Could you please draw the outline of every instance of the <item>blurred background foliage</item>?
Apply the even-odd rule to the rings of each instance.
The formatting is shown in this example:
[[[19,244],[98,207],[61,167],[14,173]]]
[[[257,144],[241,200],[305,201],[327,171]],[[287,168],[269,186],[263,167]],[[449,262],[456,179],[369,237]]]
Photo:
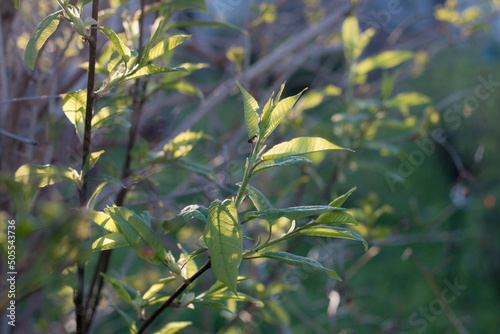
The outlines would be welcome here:
[[[499,1],[487,1],[280,1],[206,0],[206,10],[176,11],[173,22],[216,21],[232,25],[234,29],[178,25],[173,31],[195,35],[173,53],[162,55],[164,65],[198,64],[187,78],[153,77],[147,81],[149,96],[141,119],[139,139],[133,150],[133,170],[141,170],[150,165],[150,153],[186,130],[202,131],[205,135],[192,142],[181,142],[169,151],[184,162],[163,165],[136,176],[135,185],[127,198],[127,207],[150,211],[153,217],[170,218],[191,202],[207,206],[214,199],[232,195],[244,169],[244,157],[249,151],[244,124],[241,99],[234,81],[238,80],[261,102],[286,79],[285,97],[309,87],[273,140],[274,144],[303,134],[322,137],[357,152],[310,155],[311,163],[260,173],[252,182],[278,207],[318,203],[325,204],[353,187],[358,187],[346,204],[360,223],[357,230],[369,242],[369,251],[351,241],[302,237],[287,245],[288,250],[313,257],[340,274],[344,282],[262,260],[244,262],[242,272],[254,278],[239,283],[243,292],[265,303],[227,301],[227,307],[238,315],[198,305],[194,310],[182,308],[165,311],[163,321],[192,321],[185,333],[492,333],[498,329],[500,256],[497,198],[500,194],[498,167],[500,83]],[[75,330],[72,289],[75,257],[79,250],[90,248],[85,238],[102,234],[69,208],[77,206],[77,196],[70,186],[55,186],[39,189],[11,181],[13,173],[24,162],[78,167],[80,140],[62,112],[60,94],[84,88],[86,77],[84,43],[67,26],[61,25],[39,56],[35,72],[28,71],[21,59],[30,34],[41,19],[55,9],[55,3],[22,1],[20,11],[15,11],[12,1],[1,1],[0,113],[2,129],[39,142],[35,146],[1,135],[0,218],[3,273],[6,266],[6,221],[17,220],[18,324],[10,333],[69,333]],[[119,116],[110,120],[112,126],[94,133],[94,151],[104,149],[92,186],[100,184],[99,173],[120,179],[130,118],[126,100]],[[142,293],[166,274],[165,270],[140,260],[131,249],[116,249],[109,272]],[[138,32],[137,1],[102,1],[102,21],[132,39]],[[121,333],[127,330],[122,318],[110,305],[118,304],[130,314],[134,313],[111,289],[107,289],[93,331],[97,333]],[[176,243],[195,245],[204,226],[192,224],[164,236],[165,245],[180,255]],[[368,34],[366,48],[345,46],[350,37],[341,33],[347,17],[358,19],[350,25]],[[104,80],[111,50],[103,38],[99,47],[100,80]],[[278,221],[273,232],[276,236],[289,230],[289,221]],[[216,280],[210,272],[196,283],[207,289]],[[0,304],[6,306],[6,292],[3,280]],[[113,93],[96,102],[98,106],[113,99]],[[154,24],[154,15],[145,16],[146,26]],[[175,290],[175,284],[167,284],[164,296]],[[49,96],[21,102],[14,98]],[[110,195],[119,189],[119,185],[106,189]],[[96,258],[87,252],[91,267]],[[2,317],[2,333],[7,328]],[[127,92],[126,84],[117,90]]]

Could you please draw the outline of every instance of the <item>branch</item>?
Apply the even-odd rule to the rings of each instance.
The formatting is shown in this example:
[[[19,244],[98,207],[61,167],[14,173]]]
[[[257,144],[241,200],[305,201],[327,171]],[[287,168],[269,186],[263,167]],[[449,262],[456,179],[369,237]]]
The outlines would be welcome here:
[[[0,129],[0,134],[2,134],[13,139],[26,143],[33,145],[38,145],[38,142],[35,140],[30,139],[19,136],[6,131],[2,129]]]
[[[89,46],[89,67],[87,85],[87,96],[85,118],[84,139],[83,144],[82,171],[90,151],[91,139],[92,118],[93,114],[94,92],[96,56],[97,52],[96,48],[97,36],[97,31],[94,24],[90,29],[91,34],[88,40]],[[76,314],[77,334],[81,334],[86,333],[87,327],[85,320],[86,303],[84,299],[84,287],[85,267],[83,263],[77,262],[77,277],[78,281],[74,299],[76,310]],[[82,187],[79,193],[80,206],[84,207],[87,201],[87,174],[83,174]],[[97,21],[98,19],[98,12],[99,0],[93,0],[92,9],[92,18]]]
[[[207,270],[211,267],[211,262],[209,261],[201,267],[193,276],[188,279],[174,292],[170,298],[166,301],[147,319],[144,322],[136,334],[142,334],[152,322],[156,318],[158,317],[160,313],[170,306],[177,297],[192,283],[201,275]]]
[[[102,288],[104,284],[104,280],[100,273],[106,273],[108,269],[112,250],[101,251],[98,262],[94,270],[92,281],[88,294],[86,312],[86,325],[87,329],[90,327],[98,305],[100,301]],[[130,176],[131,152],[135,143],[140,121],[140,118],[145,100],[144,95],[146,82],[142,87],[140,80],[135,80],[134,91],[133,112],[131,118],[131,125],[126,153],[126,157],[122,172],[122,178],[123,180]],[[138,50],[142,49],[142,45],[144,30],[143,28],[145,0],[141,0],[140,4],[141,8],[141,14],[139,20],[139,43]],[[130,187],[120,189],[115,201],[117,206],[123,205],[127,193]]]

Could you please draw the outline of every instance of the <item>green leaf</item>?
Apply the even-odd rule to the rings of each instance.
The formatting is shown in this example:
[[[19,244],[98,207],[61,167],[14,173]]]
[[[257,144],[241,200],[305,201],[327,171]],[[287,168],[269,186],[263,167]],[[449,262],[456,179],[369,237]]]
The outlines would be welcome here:
[[[121,84],[127,81],[143,77],[160,73],[179,72],[188,72],[187,70],[181,67],[177,68],[167,68],[161,67],[153,64],[149,64],[140,68],[136,71],[135,71],[131,74],[126,76],[126,78],[122,81],[119,83]]]
[[[321,214],[314,222],[314,224],[339,224],[358,225],[358,223],[355,218],[352,217],[348,212],[344,211],[332,211]]]
[[[326,268],[315,260],[305,257],[300,256],[285,252],[267,252],[262,254],[258,254],[258,256],[277,260],[296,267],[299,268],[310,270],[324,271],[325,272],[332,277],[340,281],[342,281],[335,271]]]
[[[49,15],[43,20],[38,24],[30,38],[25,50],[24,57],[24,61],[28,67],[32,70],[34,69],[34,65],[39,51],[43,46],[50,36],[54,33],[58,26],[60,19],[60,14],[62,13],[62,9],[56,12]],[[19,9],[19,0],[17,0],[17,9]]]
[[[111,28],[104,26],[100,26],[96,28],[106,35],[106,36],[111,42],[116,51],[119,53],[125,63],[127,63],[132,55],[131,51],[126,45],[123,41]]]
[[[245,121],[248,135],[248,138],[251,139],[258,135],[259,131],[259,116],[257,112],[259,106],[256,100],[241,86],[239,82],[236,82],[243,96]]]
[[[92,245],[92,250],[96,251],[97,250],[101,251],[111,249],[129,246],[129,243],[125,237],[125,236],[119,233],[109,233],[97,239],[96,240]]]
[[[304,157],[300,156],[288,156],[290,157],[278,158],[280,159],[265,160],[258,164],[256,168],[254,169],[252,174],[255,174],[275,167],[282,166],[291,165],[300,162],[312,163],[312,161]]]
[[[236,286],[238,275],[238,270],[242,259],[243,245],[243,239],[241,227],[238,221],[238,215],[237,210],[233,202],[229,200],[222,202],[217,200],[212,202],[209,208],[208,221],[203,234],[204,240],[209,250],[211,259],[211,266],[214,273],[218,280],[226,284],[233,293],[237,294]]]
[[[184,158],[176,161],[178,166],[185,169],[190,171],[204,176],[213,181],[219,182],[218,176],[215,173],[215,172],[204,165],[200,164],[194,162]]]
[[[391,95],[395,85],[398,74],[397,72],[392,75],[387,74],[387,72],[384,72],[382,77],[381,84],[381,99],[384,100],[388,99]]]
[[[227,285],[219,281],[217,281],[210,287],[206,293],[207,294],[202,294],[203,297],[206,297],[210,299],[210,295],[218,293],[220,293],[227,290]],[[248,279],[248,277],[242,276],[238,276],[238,282],[244,281],[244,280]]]
[[[182,329],[192,324],[192,322],[186,321],[184,322],[171,322],[158,331],[153,334],[172,334],[176,333]]]
[[[203,12],[208,13],[208,8],[207,8],[204,0],[173,0],[168,3],[172,5],[178,10],[185,10],[194,9]]]
[[[205,207],[197,205],[190,205],[181,210],[181,212],[174,217],[170,219],[165,220],[162,226],[165,230],[165,233],[172,231],[176,231],[188,223],[193,220],[197,220],[207,223],[208,209]]]
[[[397,51],[389,50],[391,51],[386,51],[365,59],[358,64],[354,69],[356,78],[355,81],[357,83],[363,83],[366,79],[366,74],[371,71],[377,69],[387,69],[392,68],[412,58],[414,53],[410,51]]]
[[[162,55],[166,52],[173,49],[191,37],[193,35],[175,35],[164,40],[160,42],[153,47],[152,47],[144,61],[144,63],[151,61]]]
[[[87,157],[87,159],[85,164],[83,168],[83,175],[84,175],[90,170],[94,167],[97,162],[99,158],[104,152],[104,150],[101,150],[101,151],[90,153]]]
[[[264,303],[261,301],[255,298],[243,293],[239,292],[238,295],[224,293],[216,294],[211,294],[206,298],[210,298],[210,300],[233,300],[241,302],[249,302],[254,303],[259,307],[263,307]]]
[[[62,102],[62,108],[66,116],[71,123],[75,126],[77,133],[82,140],[83,138],[85,123],[85,114],[87,97],[87,93],[83,90],[80,90],[76,92],[70,92],[63,95]]]
[[[135,299],[137,292],[133,296],[127,291],[134,290],[129,287],[129,289],[126,289],[124,284],[117,279],[113,277],[101,272],[100,275],[103,276],[104,280],[109,283],[118,294],[119,295],[129,304],[133,306],[133,299]]]
[[[214,301],[202,299],[198,300],[195,300],[191,303],[196,304],[204,305],[208,306],[224,310],[229,312],[236,316],[238,315],[235,313],[225,305],[222,303]]]
[[[114,221],[110,218],[110,216],[103,212],[91,210],[89,210],[89,218],[97,224],[106,230],[113,233],[119,233],[119,230],[117,226]]]
[[[281,143],[276,145],[262,155],[262,160],[274,160],[297,155],[330,150],[345,150],[347,149],[338,146],[322,138],[316,137],[300,137],[292,139],[291,141]]]
[[[20,183],[29,184],[34,186],[40,188],[60,182],[64,180],[73,180],[73,174],[67,170],[58,167],[50,164],[44,165],[39,165],[27,164],[21,166],[15,173],[15,181]]]
[[[355,232],[350,229],[346,228],[327,226],[320,226],[316,227],[312,227],[300,231],[300,234],[305,235],[311,236],[326,237],[338,238],[349,239],[359,241],[363,243],[366,251],[368,248],[368,243],[359,235]]]
[[[159,264],[165,261],[165,251],[161,239],[156,232],[151,229],[150,222],[139,216],[133,212],[123,207],[110,207],[105,209],[105,211],[115,223],[120,233],[123,234],[136,253],[142,258],[154,264]]]
[[[345,57],[350,61],[356,60],[355,53],[358,48],[359,34],[359,26],[357,18],[354,16],[348,16],[344,21],[342,27],[342,39],[344,47]]]
[[[145,301],[151,298],[157,293],[160,291],[169,283],[176,280],[176,278],[174,277],[168,277],[166,278],[160,279],[157,283],[153,284],[144,294],[142,297],[144,301]]]
[[[170,25],[169,25],[168,29],[171,30],[188,26],[198,26],[216,28],[221,28],[237,30],[238,31],[245,34],[247,33],[247,31],[238,26],[227,23],[211,21],[184,21],[180,22],[177,22]]]
[[[258,218],[261,219],[275,220],[282,217],[285,217],[291,220],[296,220],[320,214],[334,210],[344,210],[346,209],[331,207],[333,206],[316,205],[318,206],[307,206],[291,207],[283,209],[273,209],[261,211],[250,211],[245,214],[245,218],[249,220]]]
[[[125,321],[129,330],[131,334],[135,334],[137,333],[137,329],[135,321],[127,314],[122,310],[113,305],[111,305],[120,315]]]
[[[265,140],[284,119],[289,111],[290,111],[302,94],[307,88],[306,88],[299,93],[293,96],[287,98],[277,103],[275,107],[271,110],[268,118],[265,118],[263,113],[262,121],[260,127],[260,131],[263,136]],[[281,96],[279,93],[277,99]]]
[[[404,116],[409,116],[409,107],[424,104],[430,103],[430,100],[428,96],[415,92],[404,92],[398,94],[388,101],[388,106],[392,108],[398,108]]]
[[[14,0],[14,5],[15,9],[19,10],[20,8],[20,0]]]
[[[200,88],[199,88],[192,84],[184,80],[181,80],[177,81],[160,84],[158,88],[164,90],[174,90],[186,95],[192,95],[196,96],[202,100],[204,99],[204,95]]]
[[[345,201],[357,188],[358,187],[353,187],[346,193],[340,196],[334,200],[329,204],[329,206],[336,207],[341,207]]]
[[[257,209],[259,211],[273,210],[273,208],[271,204],[267,198],[257,189],[249,185],[247,185],[246,189],[251,200],[254,205]],[[271,226],[275,224],[275,220],[270,219],[272,220],[268,220],[268,221]]]

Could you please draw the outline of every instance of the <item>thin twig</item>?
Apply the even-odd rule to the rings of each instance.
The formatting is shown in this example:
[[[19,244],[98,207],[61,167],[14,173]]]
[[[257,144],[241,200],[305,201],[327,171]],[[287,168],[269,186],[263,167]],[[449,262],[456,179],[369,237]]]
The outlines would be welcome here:
[[[87,85],[87,94],[83,148],[82,163],[82,170],[83,170],[90,152],[92,123],[94,96],[95,73],[97,49],[97,30],[93,24],[90,30],[90,38],[88,39],[89,47],[89,65]],[[85,265],[78,261],[77,266],[78,279],[77,288],[75,292],[75,298],[77,334],[82,334],[86,333],[88,327],[85,320],[86,302],[84,298],[84,287]],[[80,206],[84,207],[87,201],[87,173],[83,173],[82,186],[79,192]],[[93,0],[92,7],[92,17],[96,22],[98,19],[98,14],[99,0]]]
[[[44,95],[40,96],[24,97],[14,98],[0,101],[0,105],[5,104],[20,102],[26,101],[39,100],[49,99],[56,98],[62,98],[63,94],[59,94],[57,95]]]
[[[155,319],[160,315],[160,313],[170,306],[177,297],[192,283],[201,275],[211,267],[211,262],[209,261],[203,265],[193,276],[188,279],[174,292],[170,298],[166,301],[148,318],[144,322],[136,334],[142,334],[152,322]]]
[[[109,266],[112,250],[101,251],[98,262],[94,270],[92,281],[88,294],[87,301],[86,317],[87,329],[91,324],[93,319],[98,305],[100,301],[102,288],[104,284],[104,280],[100,273],[106,273]],[[136,80],[134,87],[134,93],[133,112],[131,118],[131,125],[126,153],[126,157],[122,172],[122,180],[128,178],[131,174],[130,168],[131,160],[131,155],[132,149],[135,143],[140,121],[141,114],[145,100],[144,96],[144,92],[146,88],[146,82],[141,87],[141,80]],[[143,29],[145,0],[141,0],[140,4],[141,8],[141,13],[139,19],[139,44],[138,49],[141,50],[143,45],[143,41],[144,27]],[[130,187],[120,189],[115,202],[119,206],[123,205],[126,196]]]
[[[2,134],[13,139],[17,140],[21,142],[27,143],[33,145],[38,145],[38,142],[35,140],[26,138],[13,134],[2,129],[0,129],[0,134]]]

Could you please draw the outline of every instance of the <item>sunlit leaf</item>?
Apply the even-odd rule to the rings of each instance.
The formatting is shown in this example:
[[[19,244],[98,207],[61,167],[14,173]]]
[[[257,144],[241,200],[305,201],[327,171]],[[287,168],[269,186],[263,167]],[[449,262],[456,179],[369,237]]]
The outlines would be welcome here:
[[[347,59],[351,61],[357,59],[354,55],[357,48],[358,48],[359,34],[359,26],[357,18],[354,16],[348,16],[344,21],[342,27],[342,39],[344,47],[344,51]]]
[[[175,35],[164,40],[160,42],[153,47],[152,47],[144,61],[144,62],[148,62],[153,60],[162,55],[166,52],[173,49],[191,37],[193,35]]]
[[[299,93],[293,96],[284,99],[276,104],[275,108],[271,110],[268,118],[264,118],[264,113],[260,127],[261,133],[265,140],[284,119],[288,113],[293,107],[302,94],[307,88],[306,88]],[[278,94],[278,98],[280,94]]]
[[[83,138],[85,122],[85,114],[87,98],[87,94],[85,90],[80,90],[76,92],[70,92],[63,95],[62,102],[62,108],[65,114],[68,119],[75,127],[81,139]]]
[[[69,171],[53,165],[39,165],[27,164],[21,166],[15,173],[15,181],[20,182],[25,184],[29,184],[34,186],[40,188],[60,182],[64,180],[73,180],[73,174]]]
[[[182,329],[192,324],[192,322],[186,321],[184,322],[171,322],[164,326],[163,328],[153,334],[172,334],[176,333]]]
[[[140,68],[132,74],[131,75],[127,75],[126,77],[120,84],[130,80],[139,78],[151,75],[160,73],[179,72],[188,72],[187,70],[181,67],[177,68],[167,68],[161,67],[153,64],[149,64]]]
[[[255,136],[257,136],[259,132],[259,116],[257,112],[259,106],[256,100],[241,86],[239,82],[237,84],[240,89],[243,96],[245,121],[247,130],[248,138],[251,139]]]
[[[104,152],[104,150],[100,150],[102,151],[94,152],[90,153],[87,157],[86,163],[85,164],[83,168],[83,174],[85,174],[94,167],[97,162],[99,158]]]
[[[104,26],[100,26],[96,28],[106,35],[106,36],[111,42],[115,49],[120,55],[125,63],[127,63],[132,55],[131,51],[126,45],[123,41],[111,28]]]
[[[259,307],[263,307],[264,306],[263,302],[246,294],[239,292],[238,295],[230,294],[227,293],[211,294],[206,297],[210,299],[211,300],[233,300],[243,302],[250,302],[255,304]]]
[[[89,210],[89,216],[90,220],[94,221],[94,222],[108,231],[114,233],[119,233],[119,230],[115,223],[110,217],[109,215],[103,212],[99,211]]]
[[[92,250],[98,250],[100,251],[129,246],[129,243],[125,237],[125,236],[119,233],[111,233],[103,236],[97,239],[96,240],[92,245]]]
[[[322,138],[316,137],[299,137],[293,139],[290,141],[281,143],[276,145],[262,155],[262,160],[274,160],[292,156],[316,152],[332,150],[346,150]]]
[[[208,221],[203,234],[204,240],[209,250],[211,259],[211,266],[214,273],[218,280],[226,284],[233,293],[237,294],[236,286],[238,275],[238,270],[242,259],[243,245],[243,239],[241,227],[238,221],[238,215],[237,210],[233,202],[229,200],[222,202],[217,200],[211,203],[209,208]]]
[[[390,107],[397,108],[401,111],[403,115],[407,116],[409,113],[409,107],[424,104],[430,103],[430,100],[428,96],[415,92],[404,92],[398,94],[388,101],[388,106]]]
[[[277,260],[296,267],[309,270],[322,271],[326,272],[330,276],[340,281],[342,281],[336,272],[330,269],[326,268],[318,262],[310,258],[300,256],[285,252],[266,252],[268,253],[258,254],[258,256]]]
[[[176,280],[176,278],[174,277],[169,277],[161,279],[156,283],[154,284],[142,295],[143,300],[147,300],[151,298],[157,293],[163,289],[164,289],[167,284],[171,282]]]
[[[356,82],[359,83],[364,82],[367,73],[376,69],[388,69],[397,66],[413,57],[413,52],[409,51],[400,51],[388,50],[367,58],[360,62],[355,68]]]
[[[49,15],[43,20],[38,24],[30,38],[25,50],[24,57],[24,61],[28,67],[32,70],[34,69],[34,65],[39,51],[43,46],[50,36],[54,33],[58,26],[60,19],[60,14],[62,13],[62,9],[56,12]],[[19,9],[19,0],[18,0],[16,9]]]

